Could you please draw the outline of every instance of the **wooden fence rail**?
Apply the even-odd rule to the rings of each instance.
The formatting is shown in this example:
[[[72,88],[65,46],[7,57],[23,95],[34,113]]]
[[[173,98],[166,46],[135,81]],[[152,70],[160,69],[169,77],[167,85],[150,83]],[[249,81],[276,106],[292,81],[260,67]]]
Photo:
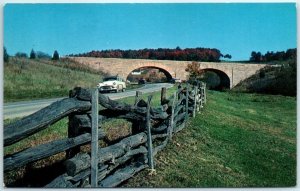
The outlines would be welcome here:
[[[173,134],[178,132],[185,127],[189,117],[195,117],[197,112],[199,114],[206,102],[205,84],[201,82],[195,82],[191,84],[179,85],[177,90],[167,99],[167,91],[164,87],[161,92],[161,106],[155,108],[151,106],[151,95],[146,102],[140,98],[141,93],[137,91],[134,105],[131,105],[111,100],[106,96],[91,91],[86,89],[76,88],[70,91],[70,97],[54,103],[47,107],[35,113],[4,127],[4,146],[9,146],[48,127],[52,124],[67,116],[69,117],[68,132],[68,138],[61,139],[38,145],[16,153],[4,156],[4,173],[61,152],[66,152],[66,159],[64,163],[65,168],[65,172],[49,182],[45,187],[55,188],[76,187],[114,187],[133,176],[138,172],[146,168],[154,170],[155,166],[154,159],[155,155],[166,147],[167,143],[172,139]],[[116,118],[125,119],[132,122],[132,134],[124,138],[105,147],[98,147],[98,140],[103,140],[107,133],[101,128],[101,124]],[[91,153],[81,151],[80,147],[87,144],[91,144]],[[98,102],[104,109],[98,111]]]

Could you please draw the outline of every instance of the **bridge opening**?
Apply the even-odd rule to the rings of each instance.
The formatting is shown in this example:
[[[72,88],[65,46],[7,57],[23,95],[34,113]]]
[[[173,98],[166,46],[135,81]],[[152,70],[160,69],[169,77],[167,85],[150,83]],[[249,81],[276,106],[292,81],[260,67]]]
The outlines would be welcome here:
[[[204,71],[202,75],[201,74],[200,79],[206,82],[207,86],[208,89],[221,91],[226,89],[230,89],[230,79],[227,74],[219,70],[215,69],[205,69],[202,71]]]
[[[172,79],[172,75],[167,71],[164,69],[158,67],[154,67],[148,66],[146,67],[144,67],[138,68],[130,72],[130,73],[127,77],[127,81],[129,81],[132,83],[138,83],[142,80],[144,80],[146,82],[153,83],[168,82]]]

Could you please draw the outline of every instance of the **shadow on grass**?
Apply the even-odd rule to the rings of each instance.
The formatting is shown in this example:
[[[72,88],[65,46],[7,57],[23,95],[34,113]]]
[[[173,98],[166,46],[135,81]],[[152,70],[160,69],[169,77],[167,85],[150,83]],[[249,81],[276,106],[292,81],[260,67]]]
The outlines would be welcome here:
[[[7,173],[5,178],[5,182],[10,182],[5,186],[9,188],[13,188],[18,187],[18,188],[27,187],[33,187],[38,188],[43,187],[49,183],[54,179],[65,172],[63,164],[64,160],[62,160],[49,165],[44,165],[41,167],[35,167],[35,165],[31,164],[26,165],[25,167],[22,167]],[[15,178],[16,175],[19,178]]]

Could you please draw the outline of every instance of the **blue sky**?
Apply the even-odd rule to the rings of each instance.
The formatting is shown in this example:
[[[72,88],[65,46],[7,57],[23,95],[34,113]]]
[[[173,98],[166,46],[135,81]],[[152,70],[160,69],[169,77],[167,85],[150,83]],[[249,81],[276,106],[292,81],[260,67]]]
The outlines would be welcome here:
[[[56,49],[62,55],[87,52],[92,50],[121,49],[166,48],[193,48],[198,47],[217,48],[224,54],[229,54],[233,56],[232,60],[248,60],[252,51],[259,51],[263,53],[267,51],[279,51],[291,48],[296,48],[296,3],[241,3],[205,4],[201,3],[195,4],[180,4],[7,4],[4,8],[4,44],[9,54],[13,55],[17,52],[25,52],[29,54],[32,48],[37,51],[42,51],[51,55]]]

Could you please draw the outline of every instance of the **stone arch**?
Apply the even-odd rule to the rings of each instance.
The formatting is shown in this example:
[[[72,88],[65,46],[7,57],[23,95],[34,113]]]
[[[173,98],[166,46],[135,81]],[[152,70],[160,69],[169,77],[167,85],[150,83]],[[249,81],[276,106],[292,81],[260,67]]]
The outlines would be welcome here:
[[[219,90],[226,89],[230,89],[232,84],[231,85],[231,80],[229,75],[225,72],[221,70],[213,68],[204,68],[206,69],[201,69],[205,72],[209,71],[212,72],[213,72],[219,76],[220,80],[220,84],[216,87],[213,89]]]
[[[174,71],[172,69],[165,65],[160,63],[141,63],[137,64],[131,65],[132,66],[127,69],[127,73],[125,78],[127,78],[130,73],[135,70],[141,68],[153,68],[158,69],[166,75],[167,79],[172,79],[174,76]]]
[[[133,70],[141,69],[145,68],[158,69],[166,76],[167,80],[171,80],[173,77],[171,73],[166,69],[165,68],[151,65],[145,65],[143,66],[135,67],[134,69],[130,69],[127,71],[129,71],[126,77],[125,78],[127,79],[131,72],[135,71]]]

